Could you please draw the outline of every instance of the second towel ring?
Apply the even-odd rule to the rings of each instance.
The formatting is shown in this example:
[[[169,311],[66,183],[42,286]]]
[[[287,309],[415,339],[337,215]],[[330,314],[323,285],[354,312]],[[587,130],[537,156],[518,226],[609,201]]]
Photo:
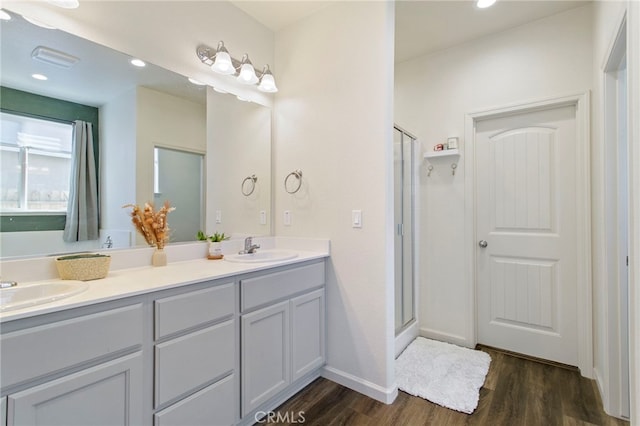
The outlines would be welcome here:
[[[254,192],[255,188],[255,184],[258,178],[257,178],[255,174],[248,176],[243,180],[241,187],[242,194],[245,196],[249,196],[250,195]],[[245,190],[245,184],[250,181],[250,185],[249,189]]]
[[[290,194],[293,194],[299,191],[300,188],[302,183],[302,170],[298,169],[288,174],[284,181],[284,184],[286,192]],[[297,185],[294,190],[289,190],[288,183],[288,182],[291,177],[295,177],[298,181]]]

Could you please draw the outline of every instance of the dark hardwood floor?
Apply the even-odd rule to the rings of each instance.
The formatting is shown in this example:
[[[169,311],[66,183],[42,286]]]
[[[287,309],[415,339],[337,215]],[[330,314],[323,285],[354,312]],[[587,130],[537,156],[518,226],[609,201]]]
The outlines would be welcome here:
[[[542,426],[561,425],[565,426],[582,425],[628,425],[629,423],[609,416],[604,413],[594,381],[581,377],[578,370],[521,358],[489,348],[482,348],[491,355],[492,361],[485,383],[481,390],[478,407],[471,416],[445,408],[401,391],[392,405],[386,405],[328,380],[319,378],[277,409],[270,419],[263,419],[262,424],[316,425],[320,426],[341,425],[366,425],[385,426],[441,425]]]

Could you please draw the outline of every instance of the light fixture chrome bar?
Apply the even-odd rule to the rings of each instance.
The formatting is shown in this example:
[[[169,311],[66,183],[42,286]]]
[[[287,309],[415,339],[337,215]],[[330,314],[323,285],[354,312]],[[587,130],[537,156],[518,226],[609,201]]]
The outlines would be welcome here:
[[[216,49],[206,45],[199,45],[196,49],[196,54],[199,60],[204,64],[211,67],[215,64],[217,52],[224,52],[228,54],[223,42],[221,41]],[[258,84],[259,90],[269,92],[276,92],[277,90],[273,77],[268,65],[265,65],[263,69],[261,70],[253,68],[256,76],[258,80],[254,83],[250,84]],[[251,64],[247,54],[244,54],[241,60],[239,60],[229,55],[234,71],[234,72],[228,74],[238,77],[244,64]],[[263,76],[267,76],[267,78],[270,83],[268,86],[269,90],[264,90],[265,85],[261,84]]]
[[[205,45],[201,45],[196,48],[196,53],[200,61],[204,64],[210,67],[215,61],[217,50]],[[239,70],[243,64],[242,60],[239,60],[231,56],[232,63],[236,71],[233,75],[237,76],[239,74]],[[256,74],[258,78],[261,78],[264,73],[262,70],[255,69]]]

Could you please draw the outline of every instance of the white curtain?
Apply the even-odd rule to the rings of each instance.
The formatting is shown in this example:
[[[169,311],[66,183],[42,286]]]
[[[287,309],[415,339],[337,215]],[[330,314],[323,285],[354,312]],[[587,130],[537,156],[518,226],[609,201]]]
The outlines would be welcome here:
[[[72,158],[73,162],[72,167],[70,193],[63,239],[68,242],[99,239],[98,218],[98,192],[93,144],[92,123],[76,120],[74,124]]]

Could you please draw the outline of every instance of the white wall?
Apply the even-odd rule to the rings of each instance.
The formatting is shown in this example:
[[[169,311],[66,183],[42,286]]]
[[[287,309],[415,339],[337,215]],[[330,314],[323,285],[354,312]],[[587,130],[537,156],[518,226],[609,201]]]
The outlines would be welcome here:
[[[592,86],[591,21],[591,6],[585,6],[452,48],[396,65],[395,77],[395,122],[417,135],[424,150],[432,150],[434,144],[446,142],[448,136],[461,136],[461,157],[454,177],[451,173],[449,160],[436,163],[430,177],[426,175],[426,162],[422,166],[420,184],[421,212],[421,232],[419,237],[421,264],[419,312],[421,334],[468,346],[475,345],[473,331],[469,329],[474,301],[470,299],[472,283],[466,281],[465,244],[471,237],[464,234],[465,194],[465,171],[464,121],[466,113],[532,100],[584,92]]]
[[[331,256],[327,277],[328,364],[327,377],[388,403],[395,398],[393,343],[393,225],[392,168],[393,42],[394,18],[393,2],[347,2],[334,4],[276,34],[276,61],[280,81],[275,103],[275,157],[276,235],[287,236],[324,237],[331,239]],[[302,189],[293,196],[285,193],[283,183],[286,175],[297,168],[303,171]],[[355,230],[351,226],[351,209],[362,209],[364,227]],[[291,226],[284,226],[282,218],[285,210],[291,211]],[[355,64],[366,72],[352,71]]]
[[[271,188],[271,109],[258,104],[240,101],[233,95],[217,93],[210,87],[207,92],[207,150],[210,154],[207,158],[207,209],[209,213],[206,228],[206,233],[223,232],[227,235],[245,235],[258,236],[271,234],[271,209],[272,205]],[[242,194],[242,184],[245,178],[255,174],[257,179],[253,193],[248,196]],[[266,211],[266,224],[260,224],[259,211]],[[215,213],[219,209],[223,222],[216,224]],[[250,192],[250,184],[246,183],[245,190]]]

